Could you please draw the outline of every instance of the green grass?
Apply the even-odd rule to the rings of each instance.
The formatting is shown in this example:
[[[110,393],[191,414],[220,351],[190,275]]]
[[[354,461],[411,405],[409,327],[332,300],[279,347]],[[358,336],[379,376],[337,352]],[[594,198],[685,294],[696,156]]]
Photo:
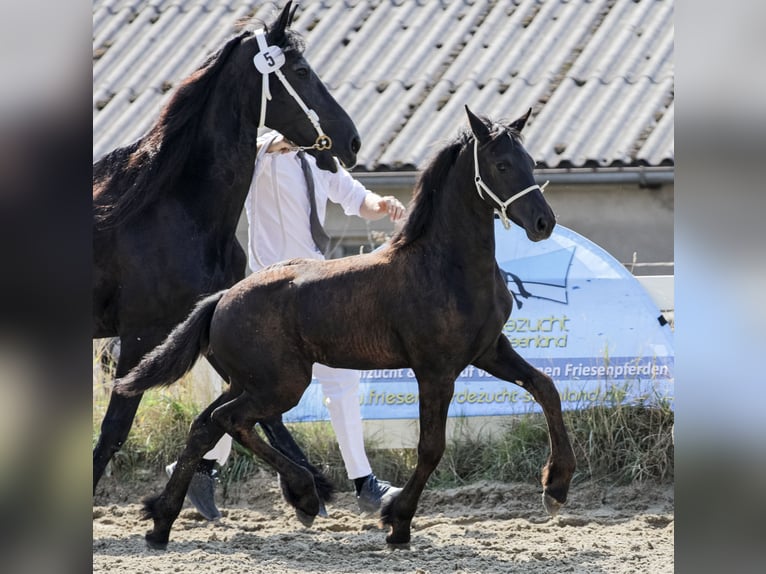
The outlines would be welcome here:
[[[623,405],[616,403],[594,403],[563,414],[577,458],[575,481],[596,480],[619,484],[641,481],[672,482],[674,474],[672,428],[675,415],[666,402],[655,398],[638,405]],[[540,413],[511,417],[503,430],[489,438],[478,438],[460,421],[439,465],[428,482],[431,487],[448,487],[484,480],[539,483],[540,470],[549,453],[546,421]],[[119,480],[130,480],[160,473],[182,450],[190,424],[202,408],[193,399],[194,380],[189,375],[170,388],[146,393],[140,407],[128,441],[112,460],[111,470]],[[341,491],[351,489],[334,435],[328,422],[288,425],[310,460],[328,476]],[[385,445],[368,443],[368,456],[375,474],[400,486],[407,481],[417,461],[416,449],[385,449]],[[266,466],[236,443],[228,462],[220,475],[225,495],[232,484],[244,481]],[[106,411],[111,374],[100,367],[103,350],[95,349],[94,362],[93,444],[97,440],[101,421]]]
[[[163,469],[165,465],[174,460],[183,448],[190,425],[202,408],[194,399],[193,382],[188,375],[172,388],[146,392],[137,413],[128,440],[121,450],[117,452],[110,463],[110,471],[122,479],[128,480],[145,477]],[[94,348],[93,373],[93,445],[97,442],[101,423],[106,413],[114,372],[114,363],[103,343],[99,342]]]

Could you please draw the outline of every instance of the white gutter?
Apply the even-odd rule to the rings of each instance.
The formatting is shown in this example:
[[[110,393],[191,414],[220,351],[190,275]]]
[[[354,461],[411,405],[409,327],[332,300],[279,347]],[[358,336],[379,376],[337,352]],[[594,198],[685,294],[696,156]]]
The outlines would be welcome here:
[[[634,185],[641,187],[655,187],[674,184],[674,167],[641,167],[635,168],[564,169],[539,169],[534,172],[538,183],[550,180],[551,185],[613,185],[617,184]],[[367,187],[371,189],[409,189],[414,187],[419,171],[365,172],[353,172],[354,177]]]

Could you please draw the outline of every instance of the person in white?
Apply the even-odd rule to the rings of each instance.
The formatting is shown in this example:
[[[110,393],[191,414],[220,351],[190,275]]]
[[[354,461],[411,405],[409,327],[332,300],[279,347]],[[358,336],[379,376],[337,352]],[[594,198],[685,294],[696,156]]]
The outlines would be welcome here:
[[[294,145],[276,131],[260,137],[253,178],[245,204],[248,226],[248,264],[253,272],[278,262],[297,257],[325,259],[312,234],[309,189],[302,161],[306,161],[312,177],[317,219],[324,222],[327,200],[333,201],[342,207],[346,215],[355,215],[370,220],[381,219],[387,215],[393,223],[400,221],[405,216],[405,207],[393,196],[383,197],[368,190],[338,164],[336,173],[319,169],[313,157],[308,154],[300,154]],[[359,397],[359,371],[334,368],[315,363],[313,375],[321,386],[349,479],[354,480],[360,511],[374,512],[380,509],[382,500],[397,493],[400,489],[380,480],[373,474],[365,451]],[[217,445],[206,454],[189,487],[188,498],[209,521],[221,517],[214,503],[213,475],[215,462],[223,466],[231,450],[231,437],[225,434]]]

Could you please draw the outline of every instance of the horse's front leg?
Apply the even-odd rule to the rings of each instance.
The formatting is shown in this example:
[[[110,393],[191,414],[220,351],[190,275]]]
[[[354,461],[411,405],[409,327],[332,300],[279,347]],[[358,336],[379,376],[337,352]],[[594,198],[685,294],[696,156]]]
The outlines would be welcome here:
[[[126,441],[143,395],[142,394],[132,397],[125,397],[112,392],[110,398],[107,411],[101,425],[101,429],[98,441],[93,451],[93,494],[96,495],[96,488],[109,462]]]
[[[420,431],[418,447],[418,458],[415,471],[398,495],[381,506],[381,521],[392,528],[385,541],[390,544],[406,544],[411,540],[411,522],[417,508],[418,501],[428,479],[437,466],[444,452],[446,443],[446,425],[448,408],[453,394],[455,377],[435,377],[422,375],[416,371],[419,388],[419,401]]]
[[[101,430],[98,441],[93,451],[93,494],[109,462],[127,439],[143,395],[127,397],[111,392],[108,408],[101,425]],[[156,332],[146,333],[142,332],[139,336],[134,333],[122,335],[120,339],[120,349],[115,376],[119,378],[127,374],[140,360],[147,353],[163,340],[166,333],[162,332]]]
[[[542,470],[543,502],[548,513],[555,516],[559,509],[566,501],[570,484],[575,468],[575,458],[563,420],[559,394],[551,378],[541,372],[531,365],[518,354],[504,335],[500,335],[495,345],[472,363],[496,377],[519,384],[530,393],[542,408],[548,425],[550,445],[550,454],[547,462]]]

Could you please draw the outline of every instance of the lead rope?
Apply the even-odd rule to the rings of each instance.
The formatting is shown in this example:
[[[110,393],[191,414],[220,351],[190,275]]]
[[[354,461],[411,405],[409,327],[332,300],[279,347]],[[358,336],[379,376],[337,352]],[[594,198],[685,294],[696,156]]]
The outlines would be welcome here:
[[[483,191],[499,206],[494,210],[499,216],[506,230],[510,229],[511,222],[507,216],[506,211],[510,204],[533,190],[538,189],[543,193],[545,188],[549,182],[548,180],[541,186],[534,184],[513,195],[504,202],[495,194],[491,190],[483,181],[480,175],[478,159],[478,140],[474,139],[474,146],[475,184],[480,198],[484,200]]]
[[[279,46],[268,46],[263,29],[259,29],[254,32],[260,51],[253,59],[255,67],[262,75],[262,87],[261,106],[259,122],[259,129],[265,126],[267,102],[272,99],[269,84],[269,76],[272,71],[306,115],[317,133],[317,137],[313,146],[300,146],[301,150],[314,149],[321,151],[332,149],[332,139],[322,131],[318,115],[313,109],[309,108],[297,92],[291,85],[279,68],[284,64],[285,58]]]

